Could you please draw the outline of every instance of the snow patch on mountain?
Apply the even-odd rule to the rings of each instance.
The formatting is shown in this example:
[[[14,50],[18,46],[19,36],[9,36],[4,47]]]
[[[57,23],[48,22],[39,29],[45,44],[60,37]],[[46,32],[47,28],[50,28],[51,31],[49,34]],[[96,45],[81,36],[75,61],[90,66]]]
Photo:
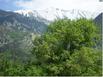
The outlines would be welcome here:
[[[39,10],[18,10],[13,12],[15,12],[23,15],[29,17],[37,17],[45,19],[49,21],[53,21],[54,19],[59,18],[68,17],[70,19],[83,18],[81,17],[90,18],[95,18],[98,14],[97,13],[93,13],[86,11],[79,10],[75,9],[69,10],[65,10],[57,8],[47,8],[49,9]]]

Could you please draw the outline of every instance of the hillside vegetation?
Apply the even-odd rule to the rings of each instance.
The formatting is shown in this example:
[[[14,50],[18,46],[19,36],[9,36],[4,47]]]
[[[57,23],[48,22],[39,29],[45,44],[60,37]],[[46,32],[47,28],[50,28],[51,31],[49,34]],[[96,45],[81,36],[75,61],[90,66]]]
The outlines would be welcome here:
[[[33,48],[31,52],[32,54],[27,61],[21,62],[19,57],[16,57],[17,56],[13,54],[11,55],[9,54],[10,51],[7,53],[0,53],[1,58],[0,59],[0,75],[19,76],[17,75],[24,76],[101,76],[102,74],[102,52],[100,48],[97,44],[100,42],[100,35],[99,30],[93,22],[92,20],[85,19],[85,18],[73,20],[70,20],[66,18],[62,19],[60,19],[56,20],[49,25],[47,31],[43,34],[41,36],[37,36],[34,40],[34,44]],[[18,35],[15,33],[13,33],[12,37],[15,37],[15,34]],[[14,55],[15,57],[13,57]],[[16,58],[18,59],[15,59]]]

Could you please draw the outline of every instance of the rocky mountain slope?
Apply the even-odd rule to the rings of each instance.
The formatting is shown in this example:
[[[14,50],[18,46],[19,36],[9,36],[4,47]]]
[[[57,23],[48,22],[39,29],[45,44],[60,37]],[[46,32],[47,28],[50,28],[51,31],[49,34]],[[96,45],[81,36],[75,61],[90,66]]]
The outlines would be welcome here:
[[[0,52],[8,51],[23,52],[29,51],[29,50],[32,46],[32,36],[34,35],[43,33],[45,31],[47,24],[46,25],[43,21],[39,21],[39,18],[34,17],[36,18],[27,17],[17,13],[13,12],[0,10]]]

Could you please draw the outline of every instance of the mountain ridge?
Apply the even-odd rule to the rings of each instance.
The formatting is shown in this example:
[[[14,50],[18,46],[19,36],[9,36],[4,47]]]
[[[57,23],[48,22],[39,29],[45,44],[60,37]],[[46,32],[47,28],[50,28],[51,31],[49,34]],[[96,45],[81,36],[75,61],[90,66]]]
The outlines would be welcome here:
[[[70,19],[83,18],[81,17],[90,18],[94,18],[99,14],[95,12],[96,13],[92,13],[88,11],[76,9],[69,10],[65,10],[57,8],[50,8],[48,9],[49,8],[42,10],[18,10],[13,12],[18,13],[25,16],[30,17],[40,17],[49,21],[53,21],[54,19],[59,18],[68,17]]]

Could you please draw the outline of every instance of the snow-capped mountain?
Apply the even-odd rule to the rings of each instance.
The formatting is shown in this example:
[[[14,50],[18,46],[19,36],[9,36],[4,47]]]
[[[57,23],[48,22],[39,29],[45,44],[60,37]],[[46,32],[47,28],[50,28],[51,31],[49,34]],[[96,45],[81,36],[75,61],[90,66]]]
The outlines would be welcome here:
[[[74,19],[83,17],[88,18],[95,18],[97,15],[97,13],[93,13],[86,11],[74,9],[70,10],[66,10],[55,8],[48,8],[50,9],[38,10],[18,10],[13,12],[15,12],[23,15],[29,17],[39,17],[45,19],[49,21],[51,21],[57,18],[69,17],[67,18],[71,19]]]

